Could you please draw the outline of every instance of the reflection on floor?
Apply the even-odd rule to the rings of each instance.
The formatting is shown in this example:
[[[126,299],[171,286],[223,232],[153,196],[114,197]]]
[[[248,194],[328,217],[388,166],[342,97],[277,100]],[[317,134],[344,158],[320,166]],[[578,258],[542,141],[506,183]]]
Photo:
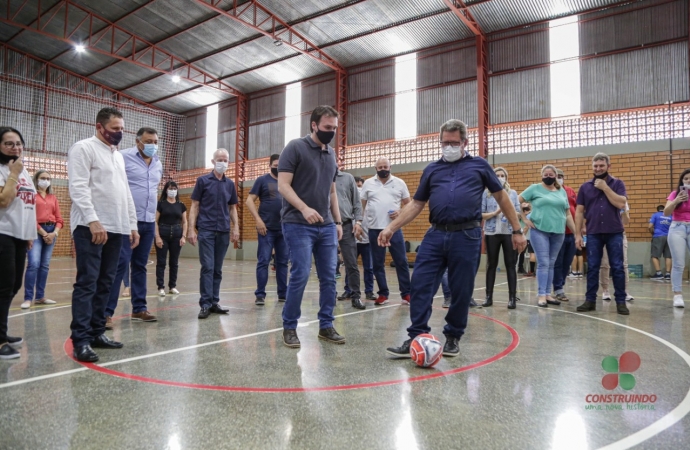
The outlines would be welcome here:
[[[572,301],[557,307],[536,308],[536,279],[520,278],[518,309],[508,311],[506,282],[500,273],[492,307],[472,310],[459,358],[445,358],[433,369],[416,368],[410,360],[393,360],[386,357],[385,347],[404,341],[409,320],[408,307],[399,305],[397,294],[386,307],[375,307],[370,300],[365,311],[354,310],[348,301],[337,302],[335,328],[348,339],[342,347],[317,340],[318,283],[314,274],[307,288],[298,333],[303,345],[299,351],[282,346],[281,311],[272,277],[265,307],[254,306],[254,263],[226,261],[221,302],[232,309],[229,315],[198,321],[198,261],[181,260],[178,296],[156,296],[153,267],[149,266],[149,310],[160,318],[155,324],[129,321],[130,301],[121,299],[113,332],[107,333],[126,344],[122,350],[99,350],[100,366],[88,368],[74,362],[64,351],[71,317],[71,288],[75,271],[72,259],[56,259],[51,266],[48,294],[58,305],[20,310],[23,292],[16,297],[9,318],[10,334],[24,336],[20,360],[0,362],[0,448],[254,449],[328,449],[597,448],[617,442],[616,448],[688,448],[690,425],[690,376],[688,350],[690,323],[683,310],[672,308],[670,283],[632,280],[629,289],[634,298],[628,317],[616,315],[615,303],[598,301],[596,313],[578,314],[574,309],[584,296],[586,280],[568,280],[566,290]],[[625,364],[608,373],[601,364],[607,356],[617,360],[628,351],[640,356],[640,366],[627,376]],[[432,332],[441,338],[445,310],[441,309],[442,297],[437,297],[431,320]],[[634,382],[634,388],[607,390],[602,383],[606,376],[620,384]],[[483,297],[484,276],[478,274],[476,298]],[[397,279],[391,270],[388,279],[391,284]]]

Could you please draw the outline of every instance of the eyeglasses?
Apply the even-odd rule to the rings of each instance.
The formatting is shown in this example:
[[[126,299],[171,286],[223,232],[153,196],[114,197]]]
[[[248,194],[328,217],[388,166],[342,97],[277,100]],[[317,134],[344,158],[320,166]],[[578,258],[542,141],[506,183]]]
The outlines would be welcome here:
[[[3,142],[3,146],[7,147],[8,148],[23,147],[23,146],[22,142]]]
[[[440,144],[443,147],[449,146],[458,147],[462,145],[462,142],[452,141],[441,141]]]

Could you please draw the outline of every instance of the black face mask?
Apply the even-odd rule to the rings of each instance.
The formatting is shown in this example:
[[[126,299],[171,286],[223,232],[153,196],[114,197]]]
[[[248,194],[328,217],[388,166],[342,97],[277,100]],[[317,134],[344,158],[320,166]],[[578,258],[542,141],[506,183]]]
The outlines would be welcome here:
[[[316,134],[316,135],[318,139],[322,144],[327,145],[331,142],[335,135],[335,131],[325,131],[319,130],[317,127]]]
[[[608,172],[604,172],[603,174],[599,175],[594,174],[594,178],[599,179],[604,179],[608,177]]]
[[[379,170],[381,171],[377,171],[377,173],[378,177],[384,179],[389,177],[390,175],[390,170]]]
[[[541,179],[543,183],[549,186],[553,185],[556,182],[556,178],[549,177],[545,177]]]
[[[277,177],[278,175],[278,168],[272,168],[270,169],[272,174]]]
[[[0,164],[6,165],[11,161],[15,161],[17,160],[19,156],[17,155],[7,155],[1,152],[0,153]]]

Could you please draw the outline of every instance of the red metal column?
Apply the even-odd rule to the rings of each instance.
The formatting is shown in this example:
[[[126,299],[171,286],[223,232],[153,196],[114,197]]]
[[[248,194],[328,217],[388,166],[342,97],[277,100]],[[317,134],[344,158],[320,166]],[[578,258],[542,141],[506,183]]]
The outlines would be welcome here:
[[[238,197],[237,214],[238,212],[238,224],[240,235],[239,241],[235,246],[236,249],[242,249],[243,229],[244,197],[242,185],[245,179],[245,163],[248,157],[248,123],[249,113],[248,109],[249,103],[247,96],[241,96],[237,98],[236,138],[235,147],[235,181]]]
[[[336,110],[339,114],[339,121],[335,145],[336,157],[338,165],[341,169],[344,169],[346,165],[345,157],[346,153],[347,139],[347,103],[348,99],[347,94],[347,90],[348,76],[345,70],[336,71]]]
[[[478,113],[478,152],[480,157],[484,158],[488,158],[488,140],[489,118],[489,88],[488,65],[488,44],[484,35],[477,35],[476,40],[477,70],[477,91]]]

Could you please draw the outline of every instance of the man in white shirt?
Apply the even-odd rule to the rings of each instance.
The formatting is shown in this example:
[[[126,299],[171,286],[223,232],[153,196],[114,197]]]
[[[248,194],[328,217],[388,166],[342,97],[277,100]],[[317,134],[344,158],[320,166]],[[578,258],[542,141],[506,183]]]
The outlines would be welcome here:
[[[410,194],[405,182],[401,179],[391,175],[390,164],[387,158],[381,157],[376,161],[376,168],[377,176],[369,179],[363,183],[361,196],[362,206],[365,211],[364,218],[368,231],[373,263],[374,275],[379,286],[378,297],[375,301],[376,306],[386,304],[390,293],[387,284],[385,272],[385,258],[386,248],[377,245],[379,233],[399,216],[401,208],[410,203]],[[397,230],[390,239],[390,252],[394,262],[399,284],[403,305],[409,305],[410,293],[410,276],[403,234],[401,230]]]
[[[116,149],[122,138],[124,123],[122,114],[114,108],[102,108],[96,116],[96,136],[75,143],[68,152],[68,164],[69,191],[72,202],[70,221],[76,255],[77,274],[72,297],[72,312],[71,335],[75,358],[80,361],[89,362],[98,361],[98,356],[91,348],[122,348],[122,344],[108,338],[105,334],[105,309],[115,276],[123,238],[129,238],[133,249],[139,244],[136,212],[132,196],[128,185],[123,157]]]

